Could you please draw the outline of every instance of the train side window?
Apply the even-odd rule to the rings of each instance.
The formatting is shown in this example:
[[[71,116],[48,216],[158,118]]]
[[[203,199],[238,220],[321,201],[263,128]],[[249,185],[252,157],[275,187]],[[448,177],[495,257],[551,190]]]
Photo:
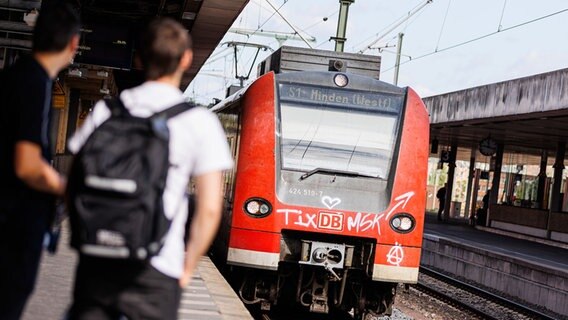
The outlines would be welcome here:
[[[234,166],[232,170],[226,171],[224,174],[224,196],[227,202],[232,203],[233,201],[235,180],[236,176],[236,170],[238,159],[238,147],[240,139],[241,124],[240,121],[240,112],[236,113],[219,113],[218,115],[224,129],[234,162]]]

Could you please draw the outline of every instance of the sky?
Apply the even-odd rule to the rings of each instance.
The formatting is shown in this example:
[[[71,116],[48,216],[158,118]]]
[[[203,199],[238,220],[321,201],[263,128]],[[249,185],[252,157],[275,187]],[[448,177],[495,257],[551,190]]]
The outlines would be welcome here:
[[[381,36],[374,48],[363,53],[382,56],[381,80],[389,83],[393,82],[396,53],[397,35],[404,32],[398,85],[411,87],[424,97],[556,70],[568,67],[568,0],[434,0],[408,19],[408,15],[427,1],[421,0],[356,0],[349,8],[345,52],[359,52]],[[221,42],[236,41],[267,45],[276,50],[280,45],[273,37],[261,35],[260,29],[291,34],[295,31],[268,5],[270,1],[304,38],[315,37],[316,41],[310,44],[318,49],[333,50],[335,45],[329,38],[336,35],[339,6],[338,0],[251,0],[232,26],[257,32],[251,36],[227,33]],[[215,98],[225,98],[225,87],[239,82],[235,79],[233,51],[225,45],[219,45],[185,92],[187,96],[207,105]],[[247,75],[257,49],[238,47],[238,63],[239,75]],[[261,51],[254,65],[250,82],[256,77],[256,65],[270,53]],[[308,47],[303,41],[288,40],[283,45]],[[385,34],[396,22],[405,20],[390,33]],[[482,39],[461,44],[478,38]]]

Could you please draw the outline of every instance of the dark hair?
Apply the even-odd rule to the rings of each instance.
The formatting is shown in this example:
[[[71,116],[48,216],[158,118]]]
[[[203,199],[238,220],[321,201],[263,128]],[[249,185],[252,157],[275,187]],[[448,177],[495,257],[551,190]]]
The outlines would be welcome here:
[[[141,61],[148,80],[154,80],[166,75],[173,74],[179,66],[180,60],[186,50],[191,49],[191,39],[189,33],[181,24],[170,18],[159,18],[152,21],[148,26],[141,39],[139,48]]]
[[[33,52],[60,52],[68,45],[72,37],[80,33],[80,18],[76,10],[67,4],[60,3],[57,5],[45,6],[41,11],[37,19],[34,30],[33,41]]]

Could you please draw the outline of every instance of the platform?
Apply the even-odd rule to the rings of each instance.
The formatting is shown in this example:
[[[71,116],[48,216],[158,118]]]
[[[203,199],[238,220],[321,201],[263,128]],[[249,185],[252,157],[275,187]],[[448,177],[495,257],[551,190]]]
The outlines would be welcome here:
[[[237,320],[252,319],[251,315],[208,257],[203,257],[198,266],[198,270],[189,285],[184,289],[180,307],[178,311],[179,320]],[[58,253],[54,255],[44,253],[36,289],[26,308],[23,320],[55,320],[62,319],[70,303],[71,292],[74,275],[74,270],[77,260],[76,253],[68,247],[68,233],[65,228],[61,241]]]
[[[529,304],[541,306],[557,314],[568,318],[568,253],[566,249],[484,231],[465,225],[438,222],[434,215],[427,215],[424,234],[424,239],[421,265],[429,266],[477,283],[516,298]]]

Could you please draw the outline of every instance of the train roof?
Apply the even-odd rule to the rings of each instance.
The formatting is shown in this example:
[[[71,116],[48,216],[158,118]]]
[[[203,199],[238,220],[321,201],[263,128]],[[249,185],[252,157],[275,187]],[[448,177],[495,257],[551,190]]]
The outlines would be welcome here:
[[[211,108],[212,113],[213,112],[218,112],[229,108],[236,104],[248,89],[253,82],[254,84],[254,81],[252,82],[236,92],[215,105]]]

